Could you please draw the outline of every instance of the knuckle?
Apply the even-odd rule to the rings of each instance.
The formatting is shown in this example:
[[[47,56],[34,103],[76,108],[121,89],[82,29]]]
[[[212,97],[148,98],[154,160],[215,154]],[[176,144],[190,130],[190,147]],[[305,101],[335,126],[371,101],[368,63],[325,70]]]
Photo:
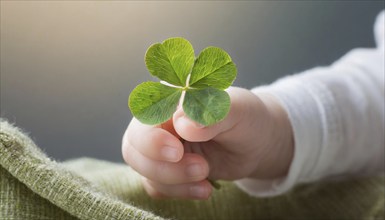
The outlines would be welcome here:
[[[170,183],[169,172],[168,173],[169,169],[168,164],[166,162],[162,162],[156,167],[155,172],[156,178],[159,182],[164,183]]]
[[[152,131],[149,135],[149,139],[148,137],[149,143],[148,143],[149,145],[147,146],[155,146],[163,142],[161,141],[165,139],[165,138],[164,134],[158,130],[156,130]]]

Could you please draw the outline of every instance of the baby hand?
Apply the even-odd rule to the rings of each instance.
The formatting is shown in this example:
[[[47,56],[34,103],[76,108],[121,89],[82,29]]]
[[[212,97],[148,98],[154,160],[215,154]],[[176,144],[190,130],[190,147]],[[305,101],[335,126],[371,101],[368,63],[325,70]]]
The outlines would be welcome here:
[[[286,175],[293,156],[293,136],[290,123],[284,110],[275,98],[267,94],[256,95],[245,89],[232,87],[227,90],[231,99],[231,107],[228,116],[222,121],[214,125],[207,127],[198,124],[186,117],[182,109],[177,110],[172,119],[162,125],[154,126],[144,125],[134,118],[129,125],[123,137],[122,146],[123,157],[127,164],[143,176],[143,185],[148,194],[153,197],[166,197],[196,199],[206,199],[211,195],[212,187],[206,178],[213,179],[235,180],[243,178],[274,179]]]

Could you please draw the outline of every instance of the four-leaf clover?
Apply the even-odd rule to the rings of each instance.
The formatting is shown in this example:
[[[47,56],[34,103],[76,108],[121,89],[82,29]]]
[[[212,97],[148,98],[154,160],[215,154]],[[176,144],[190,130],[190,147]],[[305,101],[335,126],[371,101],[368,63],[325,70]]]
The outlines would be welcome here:
[[[189,41],[183,38],[170,38],[161,43],[157,43],[150,46],[145,55],[145,62],[150,74],[162,80],[159,82],[145,82],[138,85],[131,93],[129,99],[129,107],[132,113],[137,119],[143,123],[152,125],[164,123],[171,118],[178,105],[181,104],[186,115],[191,119],[205,126],[211,125],[220,121],[225,118],[229,111],[230,107],[230,96],[223,90],[229,87],[235,79],[237,70],[229,55],[222,49],[215,47],[208,47],[203,50],[196,59],[193,48]]]

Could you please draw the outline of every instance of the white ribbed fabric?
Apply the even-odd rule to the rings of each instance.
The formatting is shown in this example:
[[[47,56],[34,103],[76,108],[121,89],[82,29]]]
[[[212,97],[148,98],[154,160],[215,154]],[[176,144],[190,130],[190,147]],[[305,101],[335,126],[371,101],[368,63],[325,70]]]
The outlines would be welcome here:
[[[242,189],[252,195],[259,196],[271,196],[281,194],[287,191],[297,184],[325,179],[338,178],[354,175],[368,175],[384,171],[385,150],[384,131],[384,104],[384,17],[385,13],[383,10],[378,17],[375,24],[375,37],[378,48],[368,49],[354,49],[332,65],[328,67],[318,67],[293,76],[289,76],[279,80],[271,85],[253,89],[253,93],[270,93],[277,97],[287,112],[293,128],[295,144],[294,157],[288,174],[285,178],[269,181],[250,179],[243,179],[235,182]]]

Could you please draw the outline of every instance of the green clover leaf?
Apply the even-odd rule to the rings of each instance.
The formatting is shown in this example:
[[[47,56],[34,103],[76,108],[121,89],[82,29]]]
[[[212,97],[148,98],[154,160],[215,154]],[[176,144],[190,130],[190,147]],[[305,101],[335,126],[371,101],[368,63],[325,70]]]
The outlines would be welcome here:
[[[137,86],[130,95],[129,100],[129,107],[132,113],[137,119],[143,123],[152,125],[164,123],[171,118],[179,103],[182,104],[185,114],[193,120],[203,125],[208,126],[216,123],[224,119],[228,113],[230,108],[230,96],[223,90],[229,87],[235,79],[237,72],[236,66],[232,61],[230,56],[222,49],[215,47],[208,47],[203,50],[195,60],[194,49],[188,40],[181,38],[170,38],[161,43],[157,43],[150,46],[145,55],[145,63],[151,75],[159,78],[162,82],[145,82]],[[183,101],[180,97],[184,97]]]

